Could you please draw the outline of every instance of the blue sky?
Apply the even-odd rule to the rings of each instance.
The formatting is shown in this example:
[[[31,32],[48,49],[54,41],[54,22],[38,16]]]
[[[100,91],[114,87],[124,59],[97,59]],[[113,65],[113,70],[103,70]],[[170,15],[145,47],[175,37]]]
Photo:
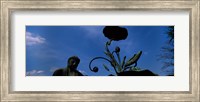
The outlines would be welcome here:
[[[102,33],[104,26],[26,26],[26,75],[33,76],[51,76],[56,69],[61,68],[65,68],[67,63],[67,59],[71,56],[78,56],[81,60],[79,65],[77,69],[81,72],[86,75],[93,76],[105,76],[111,73],[103,69],[102,63],[108,65],[110,64],[102,60],[96,60],[92,66],[96,66],[100,67],[99,72],[95,73],[90,71],[88,66],[92,58],[99,56],[106,57],[104,54],[106,40],[108,42],[108,38],[104,37],[103,33]],[[143,69],[148,69],[157,74],[162,75],[167,75],[161,69],[163,64],[158,60],[158,56],[161,52],[161,47],[167,43],[168,39],[166,34],[167,26],[121,26],[127,28],[128,32],[128,36],[126,40],[113,41],[110,47],[110,50],[114,50],[117,45],[121,48],[120,54],[122,59],[126,55],[128,60],[132,56],[139,51],[144,51],[138,62],[137,66]]]

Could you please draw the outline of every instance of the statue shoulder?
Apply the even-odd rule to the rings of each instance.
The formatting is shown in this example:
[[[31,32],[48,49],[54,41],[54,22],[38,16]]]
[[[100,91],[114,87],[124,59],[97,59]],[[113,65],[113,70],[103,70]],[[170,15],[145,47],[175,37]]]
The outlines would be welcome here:
[[[60,68],[61,69],[56,69],[58,70],[54,71],[53,76],[63,76],[64,69]]]

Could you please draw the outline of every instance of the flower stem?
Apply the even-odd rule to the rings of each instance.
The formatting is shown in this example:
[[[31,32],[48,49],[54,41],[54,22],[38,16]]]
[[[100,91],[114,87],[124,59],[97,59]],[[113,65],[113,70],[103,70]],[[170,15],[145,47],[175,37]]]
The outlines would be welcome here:
[[[108,54],[106,54],[110,59],[112,67],[113,65],[114,70],[118,72],[115,73],[117,73],[118,76],[119,71],[118,73],[119,70],[121,67],[119,63],[117,63],[117,62],[113,54],[114,53],[111,53],[108,47],[111,43],[113,41],[111,40],[107,42],[106,43],[106,48],[105,46],[106,52]],[[118,71],[116,69],[117,67],[118,69]]]

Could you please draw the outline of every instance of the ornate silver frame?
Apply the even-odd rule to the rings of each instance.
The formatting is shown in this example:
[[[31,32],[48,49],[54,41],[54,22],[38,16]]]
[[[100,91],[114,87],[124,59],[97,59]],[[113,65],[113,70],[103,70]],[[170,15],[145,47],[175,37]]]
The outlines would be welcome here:
[[[200,1],[198,0],[143,0],[139,1],[135,0],[122,0],[124,1],[116,0],[0,0],[1,4],[0,9],[1,9],[0,14],[1,26],[0,24],[1,30],[0,37],[1,41],[0,45],[1,49],[0,60],[1,64],[0,71],[0,101],[4,102],[15,101],[61,101],[106,101],[104,102],[111,101],[191,101],[200,102],[200,65],[199,67],[200,61],[199,51],[200,45],[199,39],[200,33],[199,34],[200,22]],[[10,19],[12,12],[19,10],[54,10],[58,11],[67,10],[124,10],[145,10],[152,11],[156,10],[161,11],[176,11],[174,10],[181,11],[190,11],[190,38],[189,36],[190,44],[190,80],[190,91],[186,92],[125,92],[127,91],[121,92],[86,92],[40,92],[14,92],[10,90],[11,82],[10,71],[11,73],[11,56],[10,58],[11,46],[10,41],[11,31],[10,27],[12,23]]]

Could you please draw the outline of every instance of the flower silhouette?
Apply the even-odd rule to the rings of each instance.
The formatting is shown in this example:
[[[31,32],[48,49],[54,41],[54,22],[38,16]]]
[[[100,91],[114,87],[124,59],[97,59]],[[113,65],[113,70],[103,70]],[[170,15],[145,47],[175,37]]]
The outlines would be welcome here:
[[[117,26],[106,26],[103,30],[104,36],[111,40],[117,41],[126,39],[128,35],[128,32],[126,28],[124,28]]]

